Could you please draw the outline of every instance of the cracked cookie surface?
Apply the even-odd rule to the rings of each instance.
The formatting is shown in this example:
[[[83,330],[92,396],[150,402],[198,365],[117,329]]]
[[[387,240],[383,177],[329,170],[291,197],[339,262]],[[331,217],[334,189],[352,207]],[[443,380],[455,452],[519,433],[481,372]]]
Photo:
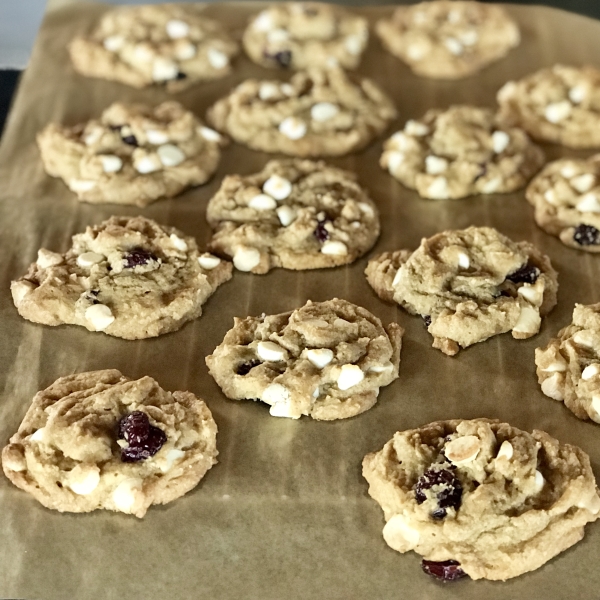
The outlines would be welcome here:
[[[526,339],[538,333],[542,318],[555,306],[558,286],[556,273],[549,258],[528,242],[514,242],[494,229],[487,227],[471,227],[464,230],[449,230],[422,240],[421,245],[413,252],[406,250],[384,253],[370,260],[365,273],[370,285],[383,300],[397,302],[410,313],[422,316],[428,331],[434,337],[433,346],[448,355],[455,355],[459,350],[498,334],[510,331],[515,339]]]
[[[561,65],[556,65],[552,67],[540,70],[519,80],[506,83],[498,92],[497,99],[500,109],[499,114],[505,121],[521,127],[536,139],[560,144],[574,148],[600,148],[600,70],[591,66],[576,67]]]
[[[295,73],[287,84],[272,80],[262,80],[250,79],[237,86],[228,96],[220,100],[208,110],[207,119],[218,130],[228,134],[235,140],[253,149],[272,153],[276,152],[299,157],[338,156],[362,149],[386,129],[390,121],[396,117],[396,109],[386,94],[369,79],[352,78],[340,68],[323,70],[314,69]]]
[[[13,301],[20,315],[31,321],[48,325],[73,324],[126,339],[143,339],[178,330],[184,323],[201,315],[204,302],[223,283],[231,278],[232,264],[207,253],[200,253],[195,240],[172,227],[165,227],[143,217],[113,217],[98,225],[88,227],[84,233],[73,236],[72,247],[64,254],[42,249],[24,277],[10,283]]]
[[[17,432],[2,451],[3,470],[12,483],[29,493],[45,507],[63,512],[88,512],[98,509],[105,509],[143,517],[150,505],[171,502],[194,488],[217,460],[216,439],[217,427],[206,404],[192,393],[179,391],[171,393],[164,390],[150,376],[133,381],[114,369],[76,374],[61,378],[35,396]]]
[[[357,67],[368,42],[368,25],[366,20],[337,6],[310,2],[292,2],[272,5],[255,16],[250,22],[244,33],[243,44],[248,55],[255,63],[268,68],[282,68],[303,69],[326,66],[339,66],[348,69],[353,69]]]
[[[164,86],[168,92],[178,92],[202,81],[220,78],[231,73],[231,60],[239,51],[238,46],[219,23],[204,16],[201,9],[190,4],[164,4],[113,8],[105,13],[91,33],[76,36],[68,46],[74,69],[83,75],[116,81],[138,88],[154,85]]]
[[[416,429],[398,432],[380,451],[367,455],[363,462],[363,474],[369,484],[369,493],[383,508],[386,524],[383,530],[383,538],[389,546],[402,553],[413,550],[424,557],[423,567],[436,574],[432,567],[449,563],[474,579],[505,580],[535,569],[583,538],[585,524],[597,520],[600,512],[600,499],[588,455],[578,447],[561,443],[543,431],[534,430],[531,434],[501,422],[484,419],[435,422]]]
[[[206,126],[194,115],[177,102],[169,101],[152,108],[144,105],[115,103],[105,110],[100,118],[74,127],[50,124],[38,134],[37,140],[46,172],[52,176],[62,178],[68,187],[77,194],[78,199],[84,202],[130,204],[143,207],[158,199],[174,197],[188,188],[206,183],[216,170],[220,159],[220,146],[226,142],[221,135]]]
[[[276,315],[234,319],[234,326],[226,335],[223,341],[206,360],[210,373],[228,398],[236,400],[248,399],[259,400],[269,405],[271,416],[295,418],[308,415],[317,420],[331,420],[351,417],[366,411],[376,403],[380,388],[397,379],[403,329],[394,322],[383,328],[381,321],[367,310],[341,299],[334,299],[326,302],[310,302],[296,310]]]
[[[405,62],[417,75],[442,79],[456,79],[472,75],[488,65],[502,58],[521,41],[518,27],[501,7],[487,5],[479,2],[438,0],[397,8],[391,18],[379,21],[376,26],[376,31],[388,51]]]
[[[431,199],[455,199],[477,194],[507,193],[518,189],[525,185],[544,163],[544,152],[531,142],[524,131],[515,127],[508,127],[496,118],[492,110],[463,105],[450,107],[446,110],[431,109],[419,120],[409,120],[402,131],[397,132],[385,142],[379,165],[405,186],[416,190],[421,197]]]
[[[215,253],[232,257],[234,265],[240,270],[263,274],[275,267],[299,270],[332,267],[350,263],[368,251],[378,238],[380,229],[378,212],[375,204],[358,184],[353,174],[326,164],[307,160],[290,159],[269,162],[261,172],[247,176],[230,175],[225,178],[218,192],[209,202],[207,208],[207,220],[215,231],[209,247]]]

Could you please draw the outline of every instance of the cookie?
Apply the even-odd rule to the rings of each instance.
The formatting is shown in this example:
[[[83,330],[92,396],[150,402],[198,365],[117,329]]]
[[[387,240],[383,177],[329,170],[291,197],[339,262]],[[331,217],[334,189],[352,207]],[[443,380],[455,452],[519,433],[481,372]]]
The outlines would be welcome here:
[[[402,131],[397,132],[385,143],[380,165],[402,184],[417,191],[421,197],[431,199],[455,199],[477,194],[508,193],[523,187],[544,163],[544,152],[531,142],[524,131],[515,127],[507,127],[488,109],[462,105],[443,110],[435,109],[429,110],[421,120],[409,120]]]
[[[341,69],[312,70],[295,74],[287,84],[272,80],[261,81],[254,79],[247,80],[235,88],[230,95],[218,101],[207,113],[207,119],[215,128],[230,135],[233,139],[253,149],[272,153],[276,152],[299,157],[338,156],[362,149],[386,129],[390,121],[396,117],[396,111],[391,101],[380,88],[368,79],[353,79]]]
[[[378,238],[380,229],[378,211],[375,204],[358,184],[354,174],[323,163],[296,159],[270,161],[260,173],[247,176],[230,175],[225,178],[218,192],[209,202],[207,208],[207,220],[215,231],[208,248],[217,254],[232,258],[237,269],[262,274],[275,267],[299,270],[333,267],[350,263],[367,252]]]
[[[552,142],[575,148],[600,148],[600,70],[591,66],[578,67],[555,65],[555,66],[538,71],[518,81],[510,81],[499,90],[497,97],[501,117],[510,123],[521,127],[536,139]]]
[[[39,250],[37,261],[31,265],[25,276],[11,283],[12,299],[20,315],[28,320],[46,325],[77,324],[91,331],[100,331],[116,337],[134,339],[153,337],[180,329],[184,323],[201,316],[203,303],[223,283],[231,278],[232,264],[208,253],[200,253],[194,239],[171,227],[165,227],[143,217],[113,217],[96,226],[88,227],[84,233],[73,236],[71,248],[63,255],[43,248]]]
[[[369,493],[382,507],[386,522],[383,531],[384,540],[392,548],[402,553],[412,550],[423,556],[422,568],[427,573],[447,582],[467,575],[475,579],[505,580],[536,569],[583,538],[585,524],[597,520],[600,512],[600,499],[588,455],[578,447],[561,443],[543,431],[534,430],[531,434],[501,422],[484,419],[439,421],[416,429],[398,432],[380,451],[367,455],[363,462],[363,474],[369,484]]]
[[[72,375],[60,378],[47,388],[36,394],[17,432],[2,451],[2,466],[5,474],[13,484],[29,493],[45,507],[62,512],[88,512],[98,509],[105,509],[143,517],[151,505],[169,503],[193,489],[217,460],[216,439],[217,427],[206,404],[192,393],[179,391],[171,393],[162,389],[154,379],[146,377],[133,381],[116,370],[103,370]]]
[[[535,359],[538,379],[543,393],[550,398],[564,403],[579,419],[600,422],[600,304],[584,305],[576,304],[573,313],[572,323],[559,331],[556,337],[551,339],[545,347],[535,349]]]
[[[600,252],[600,155],[595,155],[586,160],[573,158],[557,160],[547,165],[528,187],[526,193],[527,200],[534,206],[536,223],[546,232],[559,238],[566,246],[580,250],[595,253]]]
[[[498,334],[511,331],[513,338],[526,339],[538,333],[542,318],[555,306],[558,286],[556,273],[551,264],[550,259],[529,242],[514,242],[494,229],[487,227],[471,227],[464,230],[450,230],[423,239],[418,249],[383,253],[369,261],[365,274],[370,285],[383,300],[396,302],[412,314],[421,315],[428,331],[434,337],[433,346],[448,355],[455,355],[459,350]]]
[[[272,5],[255,16],[250,22],[243,35],[243,45],[246,52],[255,63],[267,68],[287,68],[298,69],[319,68],[323,66],[340,66],[346,69],[356,69],[368,42],[368,25],[365,19],[349,12],[338,6],[309,2],[303,3],[291,2]]]
[[[183,4],[163,4],[122,7],[107,11],[92,31],[75,37],[69,45],[69,51],[74,68],[82,75],[116,81],[138,88],[142,88],[153,85],[162,86],[169,92],[178,92],[200,82],[223,77],[231,72],[231,60],[239,51],[238,46],[220,24],[204,16],[201,8]]]
[[[376,403],[380,387],[387,385],[397,378],[403,329],[394,322],[383,328],[381,321],[367,310],[341,299],[315,303],[309,301],[300,309],[276,315],[234,319],[234,328],[227,332],[223,341],[206,360],[210,373],[228,398],[236,400],[248,399],[259,400],[270,405],[270,415],[296,419],[303,415],[308,415],[317,420],[333,420],[351,417],[366,411]]]
[[[130,204],[144,207],[158,199],[174,197],[188,188],[206,183],[218,167],[220,156],[220,147],[226,142],[221,135],[206,126],[192,113],[175,101],[160,104],[154,108],[139,104],[130,105],[115,103],[105,110],[100,118],[72,127],[50,124],[38,134],[37,140],[46,172],[52,176],[62,178],[68,187],[77,194],[78,199],[84,202]]]
[[[502,8],[473,1],[436,0],[397,8],[390,19],[380,20],[376,26],[376,32],[387,50],[402,60],[419,76],[442,79],[457,79],[469,76],[503,57],[521,41],[518,27]]]

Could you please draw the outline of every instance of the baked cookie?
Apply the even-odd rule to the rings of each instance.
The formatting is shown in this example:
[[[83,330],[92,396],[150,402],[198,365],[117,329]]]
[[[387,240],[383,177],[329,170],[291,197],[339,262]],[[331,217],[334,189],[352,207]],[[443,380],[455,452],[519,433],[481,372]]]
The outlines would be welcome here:
[[[562,444],[543,431],[534,430],[531,434],[499,421],[476,419],[434,422],[417,429],[399,432],[378,452],[367,455],[363,462],[363,474],[369,484],[369,493],[382,507],[386,522],[383,531],[384,540],[392,548],[402,553],[412,550],[423,556],[423,571],[447,582],[467,575],[474,579],[505,580],[536,569],[583,538],[585,524],[599,519],[600,499],[588,455],[576,446]]]
[[[233,258],[233,263],[239,270],[262,274],[275,267],[299,270],[332,267],[350,263],[367,252],[377,240],[380,228],[377,208],[367,194],[357,183],[354,174],[319,162],[295,159],[269,162],[260,173],[247,176],[230,175],[225,178],[219,191],[208,203],[207,220],[215,231],[208,248],[215,253]]]
[[[356,69],[368,42],[368,25],[366,19],[351,13],[338,6],[312,2],[290,2],[279,4],[274,4],[257,15],[251,20],[243,35],[243,44],[247,54],[255,63],[268,68],[288,68],[297,69],[318,68],[324,66],[340,66],[347,69]]]
[[[194,488],[217,460],[216,442],[217,426],[204,402],[191,393],[179,391],[171,393],[162,389],[154,379],[146,376],[134,382],[116,370],[103,370],[61,377],[46,389],[36,394],[17,432],[2,452],[3,471],[13,484],[29,493],[45,507],[63,512],[88,512],[98,509],[105,509],[143,517],[150,505],[171,502]]]
[[[472,75],[488,65],[502,58],[520,42],[519,28],[501,7],[473,1],[437,0],[397,8],[390,19],[380,20],[376,26],[376,31],[388,51],[405,62],[417,75],[442,79],[456,79]]]
[[[434,336],[433,347],[449,355],[455,355],[459,350],[498,334],[510,331],[515,339],[526,339],[538,333],[542,318],[555,306],[558,286],[556,273],[551,264],[550,259],[529,242],[514,242],[494,229],[487,227],[471,227],[464,230],[448,230],[423,240],[416,251],[403,250],[384,253],[370,260],[365,273],[369,283],[382,299],[396,302],[412,314],[421,315],[429,332]]]
[[[161,84],[169,92],[178,92],[201,81],[221,78],[231,72],[231,60],[240,49],[220,24],[204,16],[201,9],[190,4],[163,4],[113,8],[105,13],[93,31],[76,36],[69,45],[70,56],[76,71],[83,75],[116,81],[138,88]]]
[[[535,219],[538,225],[548,233],[559,238],[566,246],[593,253],[600,252],[600,154],[586,159],[560,159],[547,165],[528,187],[526,193],[527,200],[535,207]]]
[[[72,247],[64,254],[42,249],[24,277],[11,283],[12,298],[20,315],[31,321],[48,325],[73,324],[80,325],[91,331],[102,331],[110,335],[127,339],[139,339],[153,337],[180,329],[184,323],[201,315],[204,302],[223,283],[231,278],[232,264],[208,253],[200,253],[194,239],[171,227],[165,227],[143,217],[113,217],[96,226],[88,227],[84,233],[73,236]]]
[[[508,122],[521,127],[536,139],[557,143],[574,148],[591,148],[600,147],[600,70],[590,66],[578,67],[555,65],[555,66],[538,71],[518,81],[509,81],[498,91],[497,98],[500,108],[500,116]]]
[[[412,189],[416,189],[421,197],[431,199],[455,199],[477,194],[508,193],[523,187],[544,163],[544,152],[531,142],[525,132],[519,128],[506,126],[488,109],[461,105],[444,110],[430,109],[421,120],[409,120],[402,131],[397,132],[385,143],[380,165],[404,185]]]
[[[369,79],[352,79],[341,69],[326,69],[295,73],[288,84],[272,80],[262,81],[250,79],[237,86],[230,95],[218,101],[207,113],[207,119],[217,129],[227,133],[238,142],[256,150],[267,152],[277,152],[298,157],[339,156],[358,150],[366,146],[378,135],[382,133],[396,116],[396,111],[390,99]]]
[[[128,105],[116,103],[105,110],[100,118],[74,127],[50,124],[38,134],[37,140],[46,172],[52,176],[62,178],[70,189],[77,194],[78,199],[85,202],[131,204],[143,207],[158,199],[174,197],[189,187],[200,185],[208,181],[217,168],[220,158],[220,148],[225,140],[220,134],[204,125],[195,115],[176,102],[170,101],[153,108],[139,104]]]
[[[234,326],[226,335],[223,341],[206,360],[210,373],[228,398],[236,400],[246,399],[261,400],[270,406],[270,415],[297,419],[304,414],[318,420],[333,420],[351,417],[366,411],[376,403],[380,387],[387,385],[398,377],[401,343],[404,331],[397,323],[390,323],[385,329],[379,319],[365,309],[340,298],[318,303],[309,302],[300,309],[276,315],[234,319]]]
[[[561,401],[579,418],[585,420],[589,419],[600,424],[600,304],[585,305],[575,304],[572,323],[558,332],[557,337],[551,339],[545,347],[536,349],[535,358],[538,379],[543,393],[550,398]]]

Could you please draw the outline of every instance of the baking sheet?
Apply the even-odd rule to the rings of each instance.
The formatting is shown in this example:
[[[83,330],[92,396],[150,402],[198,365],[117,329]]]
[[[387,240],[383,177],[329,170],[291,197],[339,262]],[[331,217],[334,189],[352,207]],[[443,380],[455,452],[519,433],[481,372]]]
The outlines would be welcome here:
[[[369,496],[361,472],[362,456],[381,447],[395,431],[446,418],[496,417],[524,429],[541,428],[565,442],[577,443],[590,454],[595,472],[600,476],[600,426],[577,420],[562,404],[544,398],[536,382],[533,351],[570,320],[574,304],[599,301],[600,258],[568,249],[536,227],[522,192],[456,201],[423,201],[378,168],[381,140],[362,153],[330,161],[355,171],[381,209],[383,233],[372,253],[418,245],[420,238],[444,229],[491,224],[515,240],[528,239],[549,255],[559,273],[559,303],[535,338],[517,342],[507,334],[474,346],[452,359],[433,349],[420,319],[379,301],[362,276],[367,257],[344,269],[298,272],[275,270],[263,277],[239,272],[208,301],[203,316],[178,332],[150,340],[126,341],[68,326],[51,328],[26,322],[18,316],[10,298],[9,281],[25,272],[40,246],[64,252],[71,235],[112,215],[141,214],[174,226],[204,242],[210,238],[203,211],[225,173],[255,173],[271,157],[232,144],[225,150],[219,171],[210,184],[146,208],[79,204],[61,181],[45,176],[35,143],[35,133],[52,120],[74,125],[97,115],[114,100],[160,102],[167,94],[81,77],[70,66],[65,47],[75,33],[89,27],[107,7],[83,4],[48,13],[18,92],[0,148],[0,445],[16,430],[34,393],[59,377],[79,371],[116,367],[129,377],[154,376],[166,390],[190,390],[206,400],[219,426],[219,462],[194,491],[167,506],[151,508],[144,519],[100,511],[82,516],[48,511],[0,475],[0,597],[39,599],[274,599],[443,599],[592,598],[600,583],[595,557],[600,553],[600,523],[588,525],[585,540],[538,570],[505,583],[461,581],[451,585],[440,585],[421,573],[418,555],[396,553],[382,541],[383,514]],[[208,374],[204,360],[232,325],[233,317],[290,310],[310,299],[323,300],[336,296],[364,305],[387,323],[394,319],[406,328],[399,379],[381,392],[378,404],[362,416],[339,422],[273,419],[261,403],[227,401]],[[417,78],[400,61],[385,53],[374,36],[359,71],[375,80],[390,93],[399,108],[399,118],[390,131],[429,108],[464,102],[492,106],[496,91],[505,81],[557,62],[600,65],[600,22],[548,8],[508,6],[523,31],[523,43],[505,59],[472,78],[451,83]],[[240,57],[232,76],[187,90],[176,98],[202,117],[209,106],[247,76],[278,77]],[[206,12],[240,30],[248,17],[265,3],[221,3],[208,6]],[[391,15],[392,7],[356,9],[372,20]],[[567,155],[569,151],[547,145],[548,158]]]

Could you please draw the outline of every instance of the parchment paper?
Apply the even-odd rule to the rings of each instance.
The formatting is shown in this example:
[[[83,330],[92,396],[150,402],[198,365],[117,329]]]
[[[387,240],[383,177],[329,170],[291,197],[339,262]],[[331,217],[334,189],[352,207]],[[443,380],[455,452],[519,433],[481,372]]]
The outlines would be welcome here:
[[[504,583],[462,581],[442,586],[421,573],[419,556],[393,552],[382,540],[383,517],[360,473],[362,456],[381,447],[396,431],[444,418],[497,417],[523,429],[541,428],[565,442],[577,443],[590,454],[596,473],[600,474],[600,426],[579,421],[562,405],[543,396],[536,382],[533,351],[570,320],[574,304],[599,301],[600,257],[569,250],[537,228],[523,193],[445,202],[421,200],[378,168],[381,140],[362,153],[331,162],[355,170],[381,209],[383,232],[374,252],[417,246],[421,238],[447,228],[491,224],[515,240],[529,239],[550,255],[560,275],[559,304],[533,340],[515,341],[507,334],[474,346],[452,359],[433,349],[420,319],[378,300],[363,277],[366,258],[344,269],[298,272],[275,270],[263,277],[239,272],[210,299],[201,318],[175,333],[134,343],[68,326],[51,328],[26,322],[17,315],[8,290],[10,280],[23,274],[40,246],[64,252],[71,235],[114,214],[141,214],[175,226],[205,242],[210,237],[203,210],[226,173],[253,173],[270,157],[233,144],[226,148],[220,170],[210,184],[145,209],[79,204],[61,181],[45,176],[33,136],[51,120],[74,124],[95,116],[114,100],[160,102],[167,95],[76,75],[67,58],[66,45],[75,33],[90,26],[106,7],[98,5],[77,5],[49,14],[41,30],[30,65],[23,78],[0,150],[0,320],[0,442],[3,446],[19,425],[34,393],[65,374],[114,366],[130,377],[152,375],[168,390],[191,390],[206,400],[219,426],[219,462],[193,492],[167,506],[151,508],[144,519],[100,511],[82,516],[48,511],[0,475],[0,597],[39,599],[303,599],[530,599],[596,598],[599,585],[600,522],[588,526],[585,540],[535,572]],[[309,299],[322,300],[336,296],[364,305],[386,322],[396,320],[407,329],[399,379],[381,392],[377,406],[354,419],[329,423],[271,418],[262,403],[227,401],[208,374],[204,361],[233,323],[233,317],[291,310]],[[600,22],[546,8],[510,6],[509,10],[522,26],[523,42],[509,57],[474,77],[452,83],[416,78],[400,61],[384,53],[374,36],[360,70],[388,90],[401,112],[395,128],[431,107],[463,102],[492,106],[497,89],[506,81],[559,61],[572,64],[600,63]],[[274,76],[240,56],[233,76],[186,91],[177,98],[202,117],[210,104],[247,76]],[[238,29],[263,4],[218,4],[205,10]],[[392,14],[389,7],[359,10],[373,20]],[[569,153],[557,147],[546,147],[549,159]]]

